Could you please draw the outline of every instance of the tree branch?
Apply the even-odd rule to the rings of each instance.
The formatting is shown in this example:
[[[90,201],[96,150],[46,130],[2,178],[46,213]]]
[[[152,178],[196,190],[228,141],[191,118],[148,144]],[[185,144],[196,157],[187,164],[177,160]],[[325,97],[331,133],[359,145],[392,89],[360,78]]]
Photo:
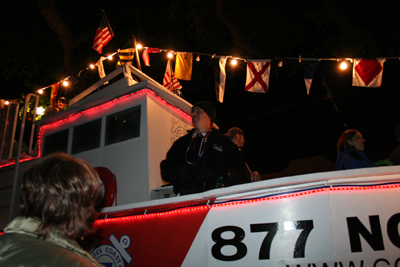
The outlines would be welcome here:
[[[40,13],[46,21],[50,29],[54,31],[58,36],[60,42],[63,49],[63,61],[65,70],[70,73],[74,73],[74,69],[71,64],[71,56],[72,50],[75,46],[73,37],[71,32],[68,26],[62,20],[56,8],[55,4],[55,0],[40,0],[36,3]]]
[[[223,0],[217,0],[215,1],[216,7],[216,11],[217,17],[221,19],[228,29],[232,36],[236,45],[243,49],[244,49],[249,52],[253,55],[258,57],[262,57],[264,53],[262,53],[256,49],[255,49],[248,43],[243,39],[237,28],[229,17],[226,13],[224,8],[223,5]]]

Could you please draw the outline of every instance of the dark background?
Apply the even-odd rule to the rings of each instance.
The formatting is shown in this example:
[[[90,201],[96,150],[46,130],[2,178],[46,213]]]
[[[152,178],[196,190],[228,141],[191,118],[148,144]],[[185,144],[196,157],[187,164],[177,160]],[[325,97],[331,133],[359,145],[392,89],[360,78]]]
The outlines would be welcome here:
[[[0,45],[0,98],[23,100],[23,96],[82,71],[77,86],[68,89],[61,87],[60,93],[70,99],[98,79],[97,70],[87,70],[88,65],[97,61],[100,56],[92,47],[95,32],[100,20],[100,9],[104,9],[116,36],[103,50],[104,55],[126,48],[133,47],[133,36],[144,46],[200,54],[200,62],[194,61],[191,81],[181,81],[183,98],[192,103],[205,100],[214,102],[218,111],[216,122],[223,133],[233,126],[241,127],[245,133],[246,144],[243,151],[250,166],[264,175],[283,171],[292,162],[310,162],[293,173],[305,173],[332,169],[336,156],[336,142],[344,129],[353,128],[359,129],[366,140],[366,153],[373,162],[386,158],[397,145],[394,134],[395,126],[400,123],[399,52],[400,32],[399,3],[376,2],[371,5],[364,1],[278,1],[199,0],[147,1],[107,1],[23,0],[10,3],[11,8],[2,10],[2,41]],[[216,103],[213,70],[211,66],[213,54],[224,56],[233,56],[245,59],[272,59],[269,92],[265,94],[245,92],[246,64],[242,59],[235,68],[227,62],[227,81],[224,103]],[[338,70],[338,61],[330,59],[351,58],[377,58],[387,58],[384,68],[382,88],[352,87],[352,72],[351,65],[346,71]],[[167,63],[166,52],[150,55],[150,67],[146,67],[141,61],[143,71],[161,84]],[[304,58],[321,58],[314,76],[310,94],[306,94],[302,64],[298,59],[300,55]],[[115,68],[115,61],[105,62],[106,74]],[[48,99],[51,90],[47,89],[43,99]],[[321,158],[328,164],[321,167]],[[283,66],[277,66],[282,59]]]

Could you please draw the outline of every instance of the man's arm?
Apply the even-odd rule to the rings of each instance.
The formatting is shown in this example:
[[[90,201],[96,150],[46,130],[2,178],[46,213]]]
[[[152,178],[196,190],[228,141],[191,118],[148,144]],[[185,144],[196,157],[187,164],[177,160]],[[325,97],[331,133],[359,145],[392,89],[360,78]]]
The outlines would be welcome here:
[[[176,140],[166,155],[166,159],[161,162],[160,165],[162,179],[167,182],[175,183],[189,178],[188,171],[188,165],[185,159],[185,155],[187,147],[187,136],[184,136],[177,140]]]

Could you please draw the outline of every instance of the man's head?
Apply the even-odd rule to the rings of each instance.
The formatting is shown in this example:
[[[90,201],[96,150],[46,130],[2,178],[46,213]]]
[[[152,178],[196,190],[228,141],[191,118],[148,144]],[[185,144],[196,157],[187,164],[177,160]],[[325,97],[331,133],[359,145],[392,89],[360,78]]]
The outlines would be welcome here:
[[[245,142],[244,137],[244,133],[240,128],[236,127],[231,127],[225,135],[229,137],[239,148],[243,147]]]
[[[213,124],[217,114],[215,106],[210,102],[206,101],[202,101],[204,102],[198,102],[192,106],[192,122],[197,132],[206,132],[211,129],[212,125]]]
[[[67,106],[67,102],[65,97],[60,97],[57,102],[57,107],[61,110],[62,110]]]
[[[20,200],[21,214],[27,217],[36,217],[42,221],[37,231],[38,237],[47,238],[52,228],[59,230],[63,236],[73,239],[82,235],[90,229],[90,222],[94,219],[95,211],[95,204],[100,191],[100,180],[96,172],[90,164],[83,160],[73,158],[65,153],[56,153],[48,156],[37,162],[24,175],[21,187],[21,196]]]

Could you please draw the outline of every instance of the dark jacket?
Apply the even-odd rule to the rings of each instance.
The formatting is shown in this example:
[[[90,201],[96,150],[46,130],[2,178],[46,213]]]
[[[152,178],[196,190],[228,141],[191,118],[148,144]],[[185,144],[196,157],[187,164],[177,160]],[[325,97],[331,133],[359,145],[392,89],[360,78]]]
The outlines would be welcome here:
[[[50,236],[45,240],[37,237],[35,232],[41,222],[35,218],[16,217],[5,229],[5,234],[0,237],[0,266],[19,266],[23,267],[38,266],[60,266],[73,267],[102,266],[92,255],[81,248],[77,242],[65,238],[55,231],[51,231]]]
[[[336,170],[357,169],[357,168],[374,167],[373,163],[369,160],[364,151],[361,151],[357,149],[350,147],[340,147],[340,151],[338,153],[336,163]]]
[[[45,110],[44,116],[43,114],[42,118],[44,118],[50,116],[57,113],[61,111],[58,107],[56,107],[52,108],[51,106],[49,107]]]
[[[393,165],[400,165],[400,144],[390,155],[388,159]]]
[[[237,147],[229,138],[213,129],[208,136],[203,154],[202,144],[205,140],[199,136],[193,137],[194,130],[192,129],[184,136],[175,141],[167,154],[166,159],[160,163],[161,173],[163,180],[173,184],[175,193],[185,194],[196,193],[217,188],[251,182],[246,176],[247,170],[244,159]]]

